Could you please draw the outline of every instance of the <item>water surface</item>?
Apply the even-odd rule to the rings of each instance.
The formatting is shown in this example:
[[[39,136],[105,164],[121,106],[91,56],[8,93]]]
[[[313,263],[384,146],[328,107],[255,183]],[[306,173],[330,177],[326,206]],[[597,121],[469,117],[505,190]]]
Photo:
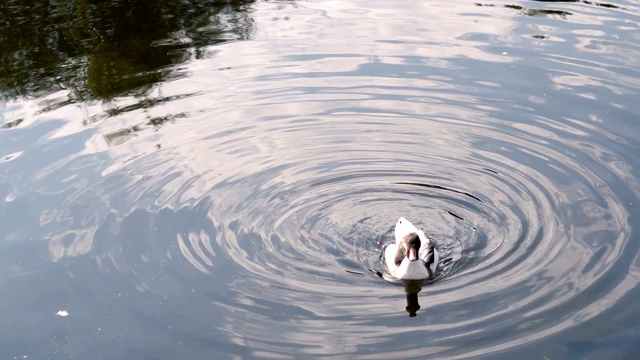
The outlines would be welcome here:
[[[0,358],[219,359],[235,358],[464,359],[630,359],[640,355],[639,260],[640,189],[639,174],[640,9],[635,2],[545,1],[463,3],[396,1],[244,1],[116,1],[79,3],[10,1],[1,16],[0,119]],[[382,280],[381,246],[392,240],[393,224],[403,215],[433,236],[446,260],[434,282],[409,286]]]

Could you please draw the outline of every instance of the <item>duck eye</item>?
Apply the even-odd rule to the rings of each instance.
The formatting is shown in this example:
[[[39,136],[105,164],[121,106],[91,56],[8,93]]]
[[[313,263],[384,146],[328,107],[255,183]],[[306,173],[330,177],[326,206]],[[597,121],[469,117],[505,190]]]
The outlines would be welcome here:
[[[402,221],[400,219],[399,223],[402,224]]]

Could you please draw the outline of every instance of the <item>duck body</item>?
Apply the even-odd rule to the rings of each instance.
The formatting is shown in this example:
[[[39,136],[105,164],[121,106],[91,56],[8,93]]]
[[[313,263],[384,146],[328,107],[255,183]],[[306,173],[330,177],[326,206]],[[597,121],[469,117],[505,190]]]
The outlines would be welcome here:
[[[428,279],[434,276],[439,260],[439,255],[433,242],[426,236],[422,230],[418,230],[411,222],[402,217],[396,222],[395,231],[395,242],[387,246],[384,253],[385,263],[389,272],[394,278],[402,280],[421,280]]]

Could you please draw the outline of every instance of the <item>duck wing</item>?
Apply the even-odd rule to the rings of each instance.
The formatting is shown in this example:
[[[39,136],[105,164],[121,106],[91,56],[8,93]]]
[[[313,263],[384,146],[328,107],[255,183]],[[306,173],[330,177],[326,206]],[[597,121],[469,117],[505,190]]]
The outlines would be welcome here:
[[[429,277],[432,277],[435,271],[438,264],[439,258],[439,254],[438,254],[434,244],[432,241],[429,241],[428,244],[421,249],[419,256],[423,262],[429,273]]]
[[[430,267],[435,261],[435,248],[434,243],[430,242],[425,246],[423,248],[421,252],[420,250],[420,259],[424,262],[427,267]]]
[[[390,244],[385,248],[384,255],[385,259],[385,263],[387,266],[388,270],[392,273],[399,265],[399,264],[396,260],[396,259],[398,255],[398,245],[396,244]],[[400,264],[401,262],[403,260],[400,260]]]

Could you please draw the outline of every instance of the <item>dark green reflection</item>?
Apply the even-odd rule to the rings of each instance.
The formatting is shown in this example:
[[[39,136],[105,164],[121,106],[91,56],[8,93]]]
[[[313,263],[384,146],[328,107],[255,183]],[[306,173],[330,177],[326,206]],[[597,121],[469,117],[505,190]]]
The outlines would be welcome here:
[[[233,40],[246,40],[253,33],[253,22],[249,14],[252,0],[223,1],[219,0],[200,1],[178,0],[79,0],[73,1],[51,0],[6,0],[0,12],[0,93],[6,98],[41,95],[62,89],[71,89],[74,100],[107,99],[126,93],[143,93],[154,84],[171,76],[180,76],[175,66],[189,59],[207,56],[203,46]]]
[[[564,17],[568,15],[572,15],[572,13],[570,12],[560,10],[540,9],[528,9],[518,5],[506,5],[503,7],[519,10],[522,15],[537,17],[553,16],[557,16]]]
[[[502,5],[503,7],[512,9],[517,10],[523,15],[528,16],[540,17],[553,16],[565,17],[568,15],[572,15],[572,13],[570,12],[558,10],[538,9],[528,9],[521,5],[512,5],[508,4],[506,5]],[[595,6],[610,8],[620,8],[613,4],[597,2],[588,1],[584,0],[531,0],[537,2],[560,3],[580,3]],[[492,7],[498,6],[495,4],[473,3],[477,6]]]

